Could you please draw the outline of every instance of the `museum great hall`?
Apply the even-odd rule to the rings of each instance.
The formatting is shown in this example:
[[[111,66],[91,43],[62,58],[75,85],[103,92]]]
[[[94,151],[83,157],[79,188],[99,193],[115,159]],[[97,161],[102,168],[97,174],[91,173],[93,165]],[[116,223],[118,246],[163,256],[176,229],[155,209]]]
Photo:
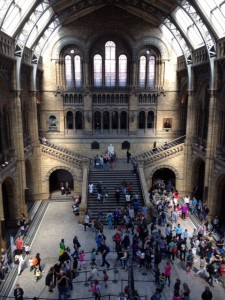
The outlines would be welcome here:
[[[225,211],[225,56],[225,2],[221,0],[147,0],[143,1],[131,0],[46,0],[42,1],[32,0],[0,0],[0,188],[0,203],[1,237],[5,229],[15,226],[21,213],[28,214],[28,202],[49,199],[53,191],[60,190],[60,181],[68,181],[74,194],[81,193],[84,207],[87,196],[87,186],[90,163],[96,155],[103,155],[110,144],[114,146],[118,160],[125,158],[128,148],[137,163],[145,201],[148,205],[148,191],[156,177],[166,180],[169,174],[181,196],[192,193],[194,187],[198,187],[198,196],[208,204],[211,215],[223,216]],[[169,145],[168,149],[162,148],[166,141]],[[49,144],[42,143],[43,136]]]

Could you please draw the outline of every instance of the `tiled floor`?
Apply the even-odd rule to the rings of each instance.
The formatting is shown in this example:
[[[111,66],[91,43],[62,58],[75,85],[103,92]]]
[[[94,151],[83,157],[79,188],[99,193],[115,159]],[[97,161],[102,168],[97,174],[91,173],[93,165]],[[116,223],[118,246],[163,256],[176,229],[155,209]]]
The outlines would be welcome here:
[[[49,293],[45,286],[45,277],[50,267],[56,263],[58,258],[58,253],[60,240],[64,238],[66,245],[72,248],[73,244],[72,241],[74,236],[77,235],[84,251],[90,252],[93,247],[96,247],[95,240],[95,234],[90,230],[84,231],[83,226],[78,225],[78,218],[72,214],[70,202],[50,202],[47,210],[34,239],[31,252],[34,256],[38,251],[41,255],[43,269],[42,278],[36,283],[33,273],[26,267],[21,276],[18,277],[16,282],[18,282],[24,290],[24,299],[35,297],[42,299],[58,299],[58,292],[56,287],[53,293]],[[207,282],[193,274],[187,275],[184,264],[177,259],[173,266],[171,280],[171,287],[166,287],[164,293],[163,299],[172,299],[173,293],[173,286],[177,277],[183,282],[187,282],[191,290],[190,300],[196,300],[201,299],[201,295]],[[127,283],[128,273],[119,266],[115,269],[118,273],[114,272],[116,253],[110,252],[108,256],[111,266],[107,272],[109,276],[109,283],[107,289],[101,283],[102,289],[102,295],[101,299],[109,299],[107,295],[111,294],[110,299],[117,299],[119,294]],[[152,282],[153,278],[153,273],[139,268],[139,266],[134,266],[134,271],[135,287],[143,299],[149,299],[155,289],[155,284]],[[78,277],[74,280],[73,289],[70,293],[71,299],[86,298],[92,297],[88,286],[86,286],[86,279],[90,271],[90,253],[86,254],[87,264],[87,269],[80,272]],[[215,283],[215,288],[211,289],[213,293],[213,299],[221,300],[225,299],[224,293],[225,291],[220,283]],[[115,230],[111,230],[105,229],[106,240],[109,245],[111,250],[114,250],[114,245],[112,239]],[[187,228],[189,232],[192,232],[193,226],[189,220],[180,221],[183,228]],[[100,267],[101,261],[101,254],[97,258],[97,263],[101,281],[104,268]],[[160,265],[160,270],[164,272],[165,260]],[[199,262],[197,261],[194,266],[198,269]]]

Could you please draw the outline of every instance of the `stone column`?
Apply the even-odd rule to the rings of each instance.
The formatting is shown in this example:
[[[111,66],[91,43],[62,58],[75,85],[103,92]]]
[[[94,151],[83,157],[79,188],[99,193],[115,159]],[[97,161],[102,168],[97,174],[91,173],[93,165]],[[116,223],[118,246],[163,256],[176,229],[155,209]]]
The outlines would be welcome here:
[[[87,90],[84,94],[83,102],[84,116],[84,129],[86,134],[88,134],[92,133],[92,122],[93,124],[92,117],[92,98],[88,89]]]
[[[188,99],[187,114],[186,133],[186,137],[184,149],[184,181],[183,188],[182,190],[187,194],[191,193],[193,187],[192,186],[192,175],[190,171],[192,168],[192,147],[194,132],[194,128],[196,121],[196,114],[194,97],[193,84],[193,79],[194,81],[192,66],[188,64],[188,78],[189,80],[188,85],[189,83],[188,90]]]
[[[1,248],[5,248],[6,244],[4,233],[5,221],[4,216],[3,203],[2,186],[2,182],[0,185],[0,223],[1,221],[0,228],[0,246]]]
[[[18,218],[21,213],[27,214],[27,207],[25,203],[25,190],[26,186],[25,167],[24,147],[23,132],[22,116],[21,105],[21,91],[17,90],[12,98],[12,118],[14,122],[14,126],[12,126],[13,140],[15,151],[16,159],[17,157],[16,174],[17,179],[16,188],[15,207],[11,209],[15,209],[15,214]]]
[[[130,94],[129,105],[129,119],[128,117],[129,123],[129,134],[132,135],[136,135],[137,131],[137,98],[138,97],[136,93],[134,91]]]
[[[215,165],[216,147],[218,136],[219,123],[217,101],[218,103],[217,91],[213,90],[210,91],[209,112],[208,126],[207,141],[206,151],[205,168],[204,189],[204,193],[203,200],[206,201],[209,207],[210,213],[211,213],[215,212],[216,208],[216,206],[218,210],[218,203],[216,203],[215,195],[213,192],[214,188],[214,184],[212,180],[214,173]]]
[[[38,131],[38,127],[37,106],[37,92],[33,91],[30,96],[29,119],[30,132],[32,139],[33,154],[32,159],[32,187],[30,187],[26,186],[30,189],[32,189],[29,193],[32,197],[33,200],[38,200],[40,199],[40,195],[42,192],[41,181],[41,152],[39,138]]]
[[[82,223],[84,222],[84,218],[87,207],[88,188],[88,181],[89,165],[89,161],[88,159],[84,159],[83,162],[83,168],[82,185],[82,201],[80,207],[79,206],[80,211],[79,218],[79,222]]]

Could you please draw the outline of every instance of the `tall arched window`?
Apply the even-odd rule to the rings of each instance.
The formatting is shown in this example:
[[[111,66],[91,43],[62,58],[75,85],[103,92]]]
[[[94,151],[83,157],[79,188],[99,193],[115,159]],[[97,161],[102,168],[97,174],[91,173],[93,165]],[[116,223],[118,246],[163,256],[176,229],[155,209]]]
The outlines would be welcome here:
[[[147,128],[149,129],[154,128],[154,113],[155,112],[152,111],[148,112],[147,119]]]
[[[125,87],[127,84],[127,59],[126,55],[120,55],[119,58],[119,86],[121,87]]]
[[[65,58],[65,75],[66,83],[66,87],[72,87],[73,85],[72,67],[72,62],[71,57],[70,55],[66,55]]]
[[[79,55],[76,55],[74,58],[74,65],[75,71],[74,69],[75,75],[75,86],[77,87],[81,87],[81,78],[82,80],[81,75],[81,59]]]
[[[73,125],[74,127],[73,122],[73,113],[70,111],[68,111],[66,116],[67,128],[68,129],[73,129]]]
[[[139,84],[140,88],[152,88],[155,86],[156,74],[156,58],[154,55],[150,55],[150,51],[148,50],[147,50],[145,55],[140,56],[139,67]]]
[[[139,74],[139,83],[140,87],[144,88],[145,87],[146,79],[146,58],[145,56],[141,56],[140,59]]]
[[[105,85],[108,87],[115,87],[116,79],[116,46],[114,42],[110,41],[105,44]]]
[[[150,87],[154,87],[155,83],[155,56],[150,56],[148,64],[148,84],[146,84]]]
[[[101,87],[102,85],[102,56],[98,54],[94,56],[94,86],[97,87]]]
[[[64,56],[65,54],[64,60],[64,64],[65,68],[64,73],[65,71],[65,84],[66,88],[72,89],[73,88],[80,89],[82,85],[82,69],[81,56],[78,54],[76,53],[79,52],[73,49],[71,49],[66,51],[65,50]]]

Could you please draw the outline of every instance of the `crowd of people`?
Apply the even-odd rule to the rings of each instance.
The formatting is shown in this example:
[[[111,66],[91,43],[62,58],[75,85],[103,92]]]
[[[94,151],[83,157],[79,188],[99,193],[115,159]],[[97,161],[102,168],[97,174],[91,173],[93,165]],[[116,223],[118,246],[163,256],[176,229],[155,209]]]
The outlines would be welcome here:
[[[104,291],[109,287],[111,279],[110,270],[116,267],[121,267],[126,273],[132,260],[134,267],[154,275],[155,292],[150,296],[150,300],[160,300],[169,290],[173,291],[173,300],[185,300],[194,299],[192,288],[186,281],[182,282],[179,277],[173,282],[170,277],[177,275],[173,266],[179,264],[184,271],[197,277],[201,276],[205,281],[205,287],[200,296],[203,300],[213,300],[213,294],[209,286],[213,287],[216,282],[220,281],[224,283],[225,279],[224,237],[215,240],[215,232],[217,232],[219,221],[218,217],[213,218],[212,223],[208,222],[209,209],[202,201],[188,195],[182,197],[177,190],[167,191],[163,183],[159,187],[150,190],[150,198],[154,208],[150,225],[148,221],[149,211],[146,206],[135,206],[139,195],[132,190],[132,184],[125,181],[115,187],[115,200],[119,203],[121,197],[131,196],[125,207],[117,208],[113,211],[109,211],[104,215],[100,207],[97,219],[93,219],[89,208],[86,212],[83,227],[85,232],[89,229],[97,246],[90,249],[84,249],[77,236],[73,237],[73,249],[67,246],[63,238],[59,243],[59,260],[48,271],[45,277],[45,284],[51,294],[56,286],[59,298],[68,299],[78,272],[88,272],[87,280],[89,284],[87,288],[91,296],[98,300]],[[35,275],[37,281],[44,275],[41,266],[40,253],[33,258],[29,256],[30,269]],[[192,214],[197,215],[200,221],[198,227],[190,231],[185,220]],[[23,235],[17,239],[15,246],[16,255],[22,256],[24,250],[29,255],[29,249],[24,247],[23,240]],[[89,193],[95,194],[98,200],[98,194],[102,194],[99,189],[103,189],[102,183],[98,186],[94,187],[93,183],[89,183]],[[123,292],[118,296],[118,300],[128,299],[128,290],[126,285]],[[106,228],[110,230],[113,242],[113,247],[106,237],[105,232]],[[21,288],[16,286],[15,295],[22,294]],[[133,299],[141,299],[138,292],[134,291]],[[21,225],[21,233],[26,234],[26,229]],[[112,252],[116,254],[116,257],[108,253]],[[101,266],[97,256],[101,258]]]

